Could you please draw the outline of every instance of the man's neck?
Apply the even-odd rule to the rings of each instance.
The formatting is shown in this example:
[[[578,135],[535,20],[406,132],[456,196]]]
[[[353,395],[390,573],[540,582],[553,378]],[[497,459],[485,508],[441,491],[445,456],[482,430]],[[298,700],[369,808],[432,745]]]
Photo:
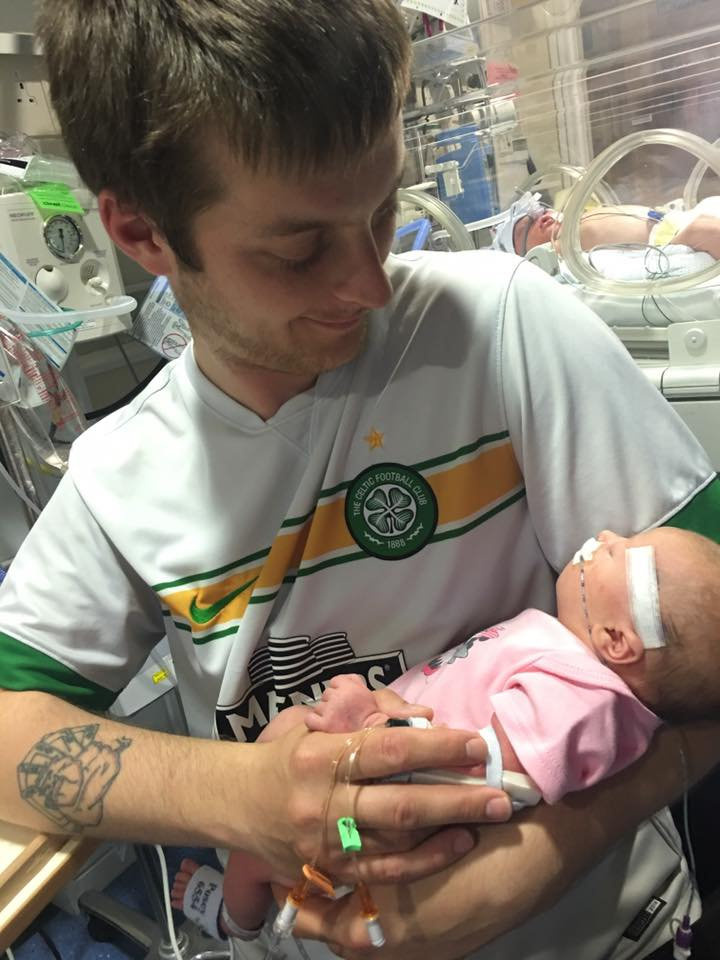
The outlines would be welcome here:
[[[298,375],[269,370],[239,361],[229,361],[219,357],[206,348],[203,343],[195,340],[193,349],[196,363],[206,378],[226,394],[266,421],[272,418],[287,401],[312,387],[318,377],[309,375]]]

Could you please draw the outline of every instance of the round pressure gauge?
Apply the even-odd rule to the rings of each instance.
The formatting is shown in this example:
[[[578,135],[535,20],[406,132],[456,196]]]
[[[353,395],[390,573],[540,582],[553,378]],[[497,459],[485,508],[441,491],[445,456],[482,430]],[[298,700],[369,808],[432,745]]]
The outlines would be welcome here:
[[[63,214],[53,216],[46,221],[44,228],[44,238],[48,248],[57,257],[66,261],[74,261],[82,251],[83,241],[82,233],[79,226],[71,216]]]

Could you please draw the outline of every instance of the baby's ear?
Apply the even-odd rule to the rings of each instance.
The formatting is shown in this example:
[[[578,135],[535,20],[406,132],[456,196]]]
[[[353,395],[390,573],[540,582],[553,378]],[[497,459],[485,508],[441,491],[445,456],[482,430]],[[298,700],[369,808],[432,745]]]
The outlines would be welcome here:
[[[591,643],[594,651],[600,658],[611,667],[618,666],[627,666],[641,661],[644,656],[644,644],[633,628],[628,626],[611,628],[594,625],[591,631]]]

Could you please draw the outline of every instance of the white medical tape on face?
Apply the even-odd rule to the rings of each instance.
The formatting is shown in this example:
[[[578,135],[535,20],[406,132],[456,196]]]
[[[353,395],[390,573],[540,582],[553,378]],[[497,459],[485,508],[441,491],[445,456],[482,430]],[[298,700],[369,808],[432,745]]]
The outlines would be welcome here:
[[[592,537],[587,540],[575,554],[572,559],[572,564],[577,565],[591,560],[594,553],[601,545],[600,541],[593,537]]]
[[[646,649],[664,648],[666,641],[662,626],[654,550],[652,546],[627,548],[626,553],[626,570],[628,594],[635,629]]]

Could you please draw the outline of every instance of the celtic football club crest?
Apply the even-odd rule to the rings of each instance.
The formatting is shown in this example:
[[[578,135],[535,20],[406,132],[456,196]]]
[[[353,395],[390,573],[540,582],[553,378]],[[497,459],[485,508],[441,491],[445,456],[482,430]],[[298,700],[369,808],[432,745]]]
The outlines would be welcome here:
[[[358,545],[368,553],[379,558],[392,560],[405,558],[419,551],[428,541],[436,529],[438,514],[437,503],[433,490],[421,474],[409,467],[391,463],[385,463],[370,467],[358,475],[351,484],[346,495],[345,512],[347,526]]]

